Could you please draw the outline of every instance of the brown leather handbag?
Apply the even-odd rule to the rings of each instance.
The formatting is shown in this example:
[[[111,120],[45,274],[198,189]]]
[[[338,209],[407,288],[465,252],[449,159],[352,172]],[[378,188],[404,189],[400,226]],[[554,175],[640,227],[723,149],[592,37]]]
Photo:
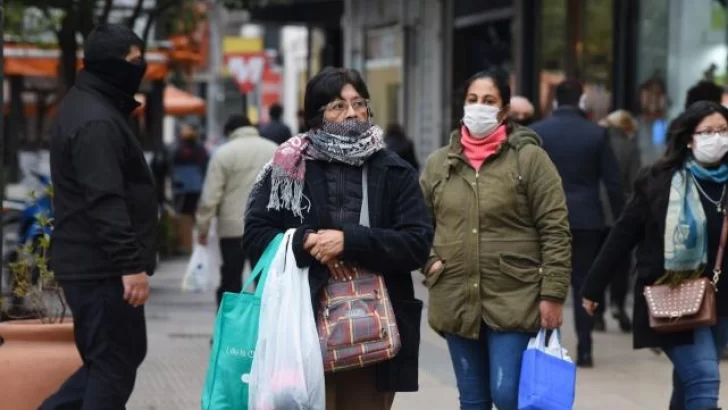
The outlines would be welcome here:
[[[706,277],[686,280],[676,286],[666,285],[645,286],[644,294],[648,307],[650,327],[657,333],[673,333],[691,330],[698,327],[714,325],[717,321],[715,296],[722,269],[721,269],[728,232],[728,213],[724,213],[722,230],[714,267],[712,280]]]
[[[320,306],[317,317],[317,325],[324,364],[324,371],[328,373],[363,367],[393,358],[397,355],[402,346],[394,312],[384,279],[381,275],[358,268],[351,280],[345,281],[330,280],[320,296]],[[369,227],[369,216],[367,174],[367,166],[362,169],[362,207],[360,217],[360,225]]]

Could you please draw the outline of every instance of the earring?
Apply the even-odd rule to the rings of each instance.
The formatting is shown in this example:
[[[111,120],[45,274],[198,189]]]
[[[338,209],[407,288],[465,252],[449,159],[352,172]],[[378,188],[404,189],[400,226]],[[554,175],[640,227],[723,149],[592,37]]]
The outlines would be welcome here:
[[[692,144],[690,143],[688,143],[687,146],[688,149],[692,149]]]

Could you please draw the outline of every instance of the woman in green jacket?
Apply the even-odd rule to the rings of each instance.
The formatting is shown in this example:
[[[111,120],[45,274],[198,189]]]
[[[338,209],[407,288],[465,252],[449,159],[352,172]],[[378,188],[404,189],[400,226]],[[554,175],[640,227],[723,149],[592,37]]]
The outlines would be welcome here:
[[[425,283],[429,290],[429,325],[446,338],[457,379],[462,410],[485,410],[495,405],[499,410],[517,410],[518,388],[522,355],[530,339],[540,328],[555,329],[562,324],[562,307],[568,291],[571,269],[571,243],[565,198],[560,178],[548,155],[541,149],[539,137],[532,130],[510,123],[507,114],[511,93],[507,77],[497,72],[480,72],[467,81],[462,127],[452,133],[449,145],[435,152],[429,157],[421,179],[421,186],[436,228],[433,247],[425,270]]]

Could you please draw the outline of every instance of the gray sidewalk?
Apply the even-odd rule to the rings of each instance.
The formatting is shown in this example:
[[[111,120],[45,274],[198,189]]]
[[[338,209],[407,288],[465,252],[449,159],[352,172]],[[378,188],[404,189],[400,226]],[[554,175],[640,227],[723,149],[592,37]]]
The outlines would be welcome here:
[[[214,295],[212,291],[202,294],[182,294],[179,287],[187,261],[164,262],[152,280],[152,294],[147,310],[149,341],[149,352],[138,378],[135,392],[128,406],[129,410],[196,410],[200,408],[199,399],[208,360],[209,344],[215,312]],[[635,351],[631,349],[631,337],[616,332],[616,323],[609,322],[610,332],[595,335],[595,354],[596,368],[578,371],[576,410],[654,410],[666,409],[670,391],[671,368],[666,358],[645,350]],[[457,395],[452,368],[445,342],[423,323],[423,338],[421,348],[420,392],[412,394],[399,394],[395,401],[394,410],[436,409],[449,410],[458,408]],[[568,307],[564,332],[565,342],[570,352],[575,348],[571,309]],[[416,280],[419,297],[426,301],[426,292]],[[724,374],[728,367],[725,363],[722,368]]]

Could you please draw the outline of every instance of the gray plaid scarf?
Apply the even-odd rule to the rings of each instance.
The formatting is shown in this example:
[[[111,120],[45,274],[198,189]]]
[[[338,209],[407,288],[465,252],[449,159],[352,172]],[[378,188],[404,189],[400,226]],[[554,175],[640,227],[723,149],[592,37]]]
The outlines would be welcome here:
[[[368,121],[349,120],[341,123],[324,123],[322,127],[293,137],[279,147],[276,151],[272,160],[266,165],[257,178],[254,191],[271,175],[271,185],[270,196],[267,208],[278,210],[282,208],[290,211],[295,215],[303,218],[303,208],[302,204],[304,197],[303,192],[306,160],[319,160],[331,162],[338,162],[358,167],[362,166],[373,154],[385,147],[382,129]]]

